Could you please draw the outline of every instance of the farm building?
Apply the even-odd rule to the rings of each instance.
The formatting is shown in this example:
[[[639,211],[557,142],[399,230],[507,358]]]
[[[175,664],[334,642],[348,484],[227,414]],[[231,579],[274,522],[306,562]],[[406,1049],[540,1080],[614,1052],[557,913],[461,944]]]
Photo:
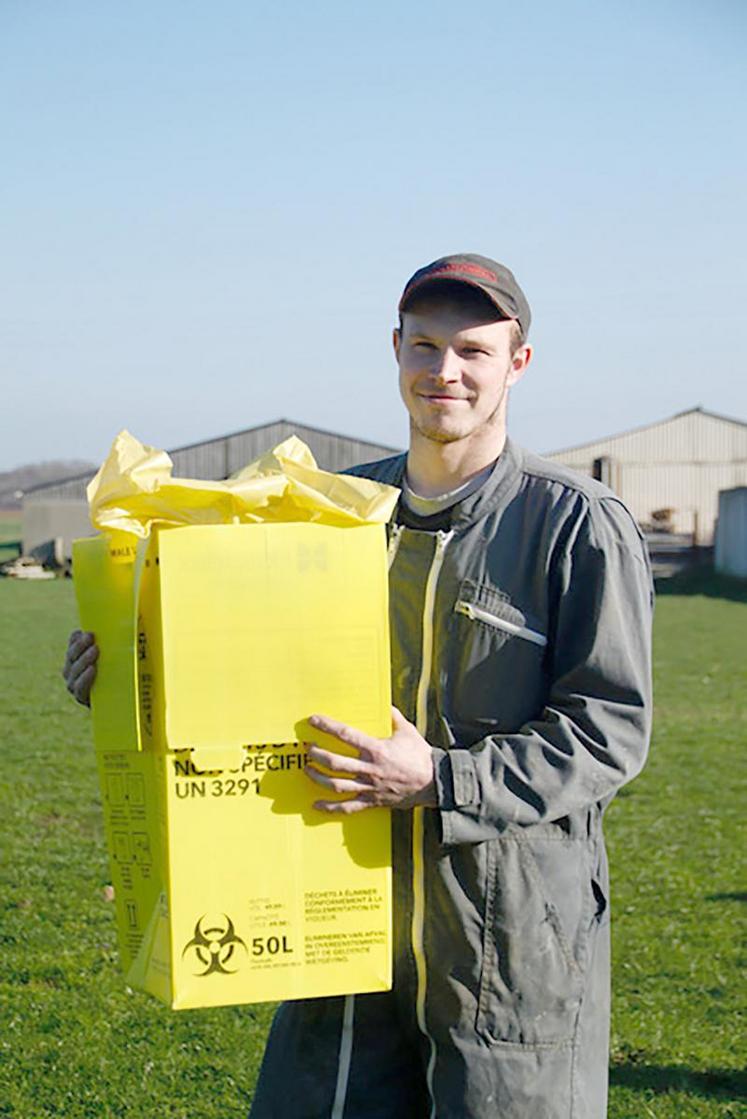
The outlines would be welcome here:
[[[620,495],[644,529],[686,535],[694,545],[709,546],[713,543],[719,500],[719,491],[747,485],[747,422],[719,415],[697,407],[655,423],[580,445],[550,453],[546,457],[599,479]]]
[[[747,422],[694,408],[653,424],[552,453],[546,457],[603,480],[622,497],[645,529],[702,546],[712,545],[720,491],[747,486]],[[171,450],[175,475],[215,480],[224,479],[293,433],[307,443],[321,468],[334,471],[394,453],[395,449],[285,420],[271,423]],[[69,557],[72,539],[90,532],[85,494],[89,474],[55,483],[48,483],[26,491],[23,502],[23,549],[26,554],[57,540],[63,557]]]
[[[225,479],[294,433],[306,443],[322,469],[335,471],[396,453],[398,449],[380,445],[285,420],[274,422],[168,451],[174,465],[174,476],[213,480]],[[56,550],[58,560],[70,558],[72,539],[92,533],[87,510],[86,487],[92,475],[84,475],[35,487],[24,493],[22,521],[23,551],[28,555],[41,549]]]

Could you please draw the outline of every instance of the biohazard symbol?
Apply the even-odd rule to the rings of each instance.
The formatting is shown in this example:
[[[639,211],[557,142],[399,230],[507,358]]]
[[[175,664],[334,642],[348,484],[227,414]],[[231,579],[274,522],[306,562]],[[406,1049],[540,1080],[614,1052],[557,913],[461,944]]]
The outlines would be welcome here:
[[[204,971],[194,973],[201,977],[214,973],[233,974],[236,969],[231,969],[226,966],[232,958],[238,944],[246,951],[246,946],[243,940],[236,935],[233,924],[227,915],[223,914],[225,924],[202,928],[206,915],[203,915],[196,923],[193,937],[183,949],[182,959],[190,950],[194,950],[199,960],[205,967]]]

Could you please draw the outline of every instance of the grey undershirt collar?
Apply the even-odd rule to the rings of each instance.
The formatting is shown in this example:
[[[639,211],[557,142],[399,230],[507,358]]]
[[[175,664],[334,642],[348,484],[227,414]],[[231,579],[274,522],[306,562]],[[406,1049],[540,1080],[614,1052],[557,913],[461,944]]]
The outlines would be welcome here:
[[[445,510],[461,501],[476,491],[483,484],[494,469],[495,463],[491,463],[473,477],[455,489],[433,497],[424,497],[417,494],[411,489],[406,474],[403,479],[402,488],[403,500],[409,510],[418,516],[425,517],[432,516]]]

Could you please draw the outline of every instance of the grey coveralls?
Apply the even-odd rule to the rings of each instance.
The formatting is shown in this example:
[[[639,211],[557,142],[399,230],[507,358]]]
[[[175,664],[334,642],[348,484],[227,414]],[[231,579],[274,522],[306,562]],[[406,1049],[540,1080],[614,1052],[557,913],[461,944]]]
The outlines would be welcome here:
[[[250,1119],[601,1119],[606,1115],[609,1014],[609,923],[607,870],[601,815],[617,789],[641,769],[647,750],[650,721],[650,627],[652,600],[650,570],[640,531],[619,498],[597,483],[508,443],[484,486],[442,516],[440,529],[399,508],[392,528],[390,581],[394,702],[433,747],[438,808],[393,812],[395,981],[392,993],[285,1003],[275,1014]],[[402,484],[404,455],[351,471],[396,485]]]

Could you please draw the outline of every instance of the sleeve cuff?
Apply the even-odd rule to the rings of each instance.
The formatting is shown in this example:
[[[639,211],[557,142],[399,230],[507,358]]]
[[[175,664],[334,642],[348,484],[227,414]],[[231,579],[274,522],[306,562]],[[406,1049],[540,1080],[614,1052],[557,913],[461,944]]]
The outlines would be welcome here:
[[[437,806],[435,810],[438,814],[441,834],[441,843],[445,846],[453,846],[465,843],[477,843],[496,837],[505,829],[505,823],[497,822],[488,823],[480,817],[480,791],[473,756],[470,750],[456,748],[449,751],[432,747]]]
[[[434,762],[434,772],[436,787],[438,808],[447,811],[474,805],[476,801],[476,783],[472,758],[468,750],[445,751],[438,748],[433,748]]]

